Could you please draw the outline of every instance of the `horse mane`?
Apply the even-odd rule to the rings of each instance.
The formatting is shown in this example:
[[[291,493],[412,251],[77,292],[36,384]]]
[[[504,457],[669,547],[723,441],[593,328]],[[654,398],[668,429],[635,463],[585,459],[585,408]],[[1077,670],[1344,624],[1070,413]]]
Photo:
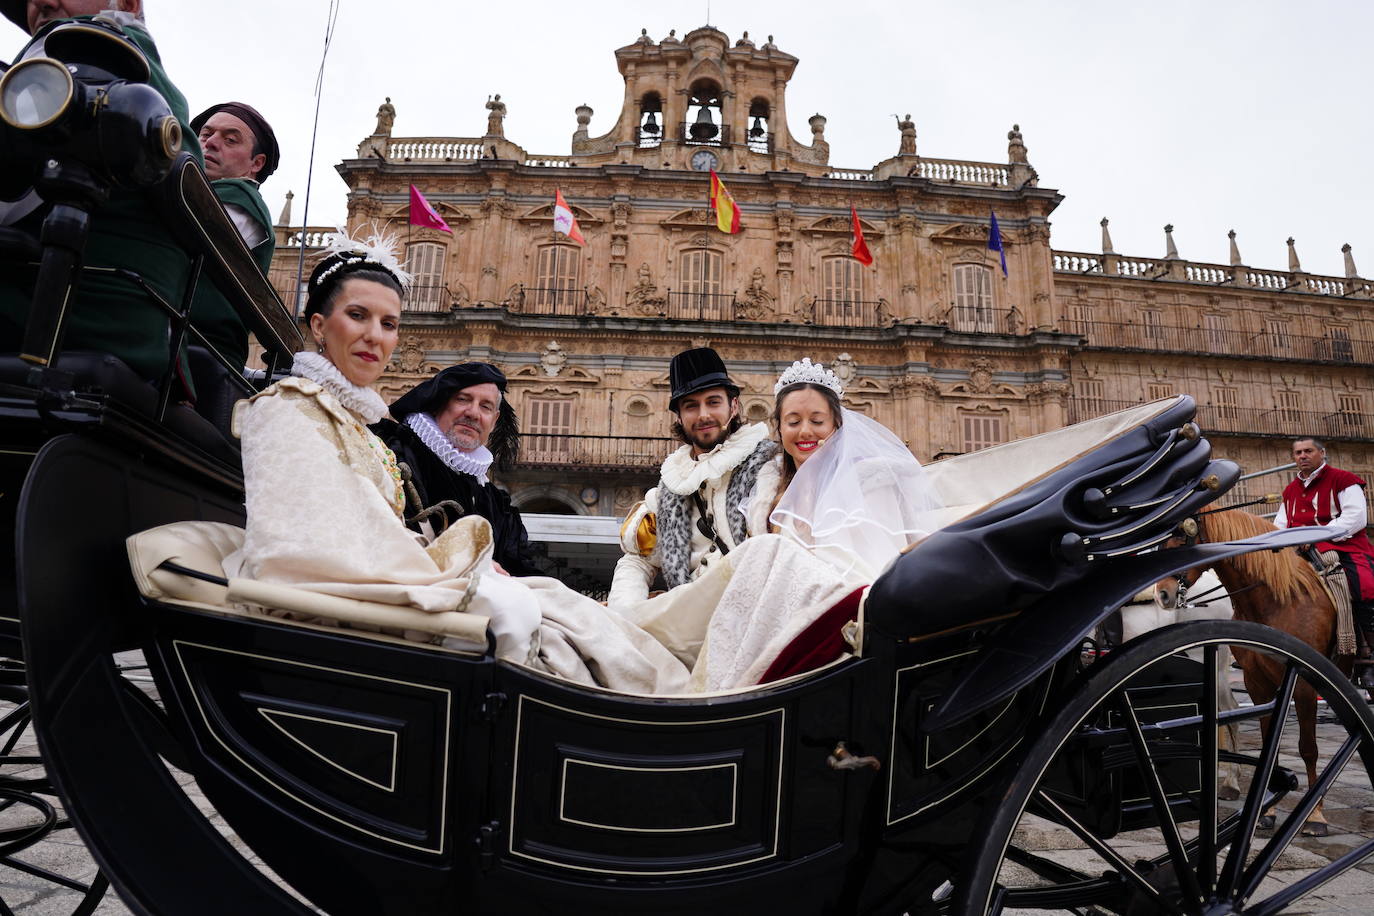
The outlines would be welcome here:
[[[1263,582],[1270,587],[1276,601],[1282,604],[1296,601],[1304,597],[1320,601],[1327,600],[1326,592],[1317,575],[1310,565],[1289,550],[1259,550],[1225,560],[1246,582]],[[1239,509],[1219,511],[1200,515],[1203,540],[1210,543],[1248,539],[1275,528],[1269,521]]]

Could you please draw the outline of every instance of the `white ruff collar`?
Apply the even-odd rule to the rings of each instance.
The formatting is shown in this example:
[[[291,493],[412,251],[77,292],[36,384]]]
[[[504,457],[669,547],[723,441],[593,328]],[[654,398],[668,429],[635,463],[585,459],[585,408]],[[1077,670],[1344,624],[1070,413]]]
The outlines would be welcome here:
[[[455,471],[476,477],[480,484],[486,485],[488,481],[486,474],[493,461],[493,454],[483,445],[466,452],[459,449],[442,433],[434,419],[427,413],[420,411],[407,416],[404,422],[433,453],[447,466]]]
[[[767,436],[767,426],[762,423],[753,423],[739,429],[711,450],[693,459],[691,455],[691,446],[683,445],[663,462],[661,471],[663,483],[675,494],[684,496],[696,490],[704,481],[719,479],[746,459]]]
[[[352,384],[333,363],[321,354],[302,351],[295,354],[291,371],[293,375],[309,379],[319,384],[332,394],[342,406],[361,417],[365,424],[375,423],[387,415],[387,405],[373,389]]]

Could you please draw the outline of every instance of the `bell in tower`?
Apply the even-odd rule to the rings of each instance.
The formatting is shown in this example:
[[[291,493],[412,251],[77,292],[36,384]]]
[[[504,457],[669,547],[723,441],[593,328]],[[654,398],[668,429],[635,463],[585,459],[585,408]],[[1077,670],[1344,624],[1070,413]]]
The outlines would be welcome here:
[[[652,135],[656,135],[660,132],[660,128],[655,119],[655,112],[649,110],[641,128],[642,133]]]
[[[754,140],[758,140],[766,134],[766,130],[763,126],[761,117],[755,116],[753,124],[749,132],[749,137]]]
[[[711,140],[719,133],[719,129],[712,120],[709,107],[702,106],[699,110],[696,120],[690,128],[690,134],[693,140],[703,142]]]

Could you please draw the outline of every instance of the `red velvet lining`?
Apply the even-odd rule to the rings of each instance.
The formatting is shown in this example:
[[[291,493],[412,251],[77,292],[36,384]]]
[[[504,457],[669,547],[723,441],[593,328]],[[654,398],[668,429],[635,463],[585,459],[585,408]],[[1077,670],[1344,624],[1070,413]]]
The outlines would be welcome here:
[[[846,623],[857,618],[860,601],[867,586],[861,586],[850,593],[812,622],[785,647],[771,663],[758,683],[763,684],[815,669],[832,661],[849,650],[842,631]]]

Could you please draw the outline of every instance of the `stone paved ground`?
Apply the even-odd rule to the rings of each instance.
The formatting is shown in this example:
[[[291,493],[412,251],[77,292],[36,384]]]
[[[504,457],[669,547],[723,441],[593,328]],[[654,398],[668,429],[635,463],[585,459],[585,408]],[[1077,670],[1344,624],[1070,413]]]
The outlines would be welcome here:
[[[1330,838],[1301,838],[1283,856],[1278,867],[1278,878],[1323,860],[1332,860],[1374,834],[1374,794],[1365,775],[1349,766],[1328,797],[1326,814],[1333,827]],[[82,895],[0,864],[0,897],[14,912],[31,916],[66,916],[78,905]],[[1303,900],[1300,906],[1290,911],[1318,916],[1374,912],[1374,857]],[[80,881],[89,882],[97,870],[74,831],[59,830],[40,844],[25,851],[18,857]],[[1064,832],[1029,823],[1023,829],[1023,839],[1041,855],[1097,873],[1103,867],[1077,845],[1064,842]],[[261,866],[199,793],[190,775],[174,771],[175,777],[214,825],[254,862]],[[1318,727],[1322,758],[1327,760],[1345,735],[1339,728],[1327,721]],[[1159,848],[1125,834],[1117,843],[1128,859],[1158,854]],[[0,812],[0,828],[31,822],[33,813],[12,808]],[[128,909],[110,892],[94,912],[103,916],[129,913]],[[1254,729],[1242,736],[1242,751],[1258,746],[1258,735]],[[35,754],[31,736],[27,734],[13,753]],[[4,771],[7,776],[34,775],[36,767],[11,767]],[[1303,767],[1298,759],[1286,756],[1280,763],[1300,772]],[[121,659],[127,664],[138,664],[136,654]],[[143,673],[135,669],[127,675],[142,680]]]

